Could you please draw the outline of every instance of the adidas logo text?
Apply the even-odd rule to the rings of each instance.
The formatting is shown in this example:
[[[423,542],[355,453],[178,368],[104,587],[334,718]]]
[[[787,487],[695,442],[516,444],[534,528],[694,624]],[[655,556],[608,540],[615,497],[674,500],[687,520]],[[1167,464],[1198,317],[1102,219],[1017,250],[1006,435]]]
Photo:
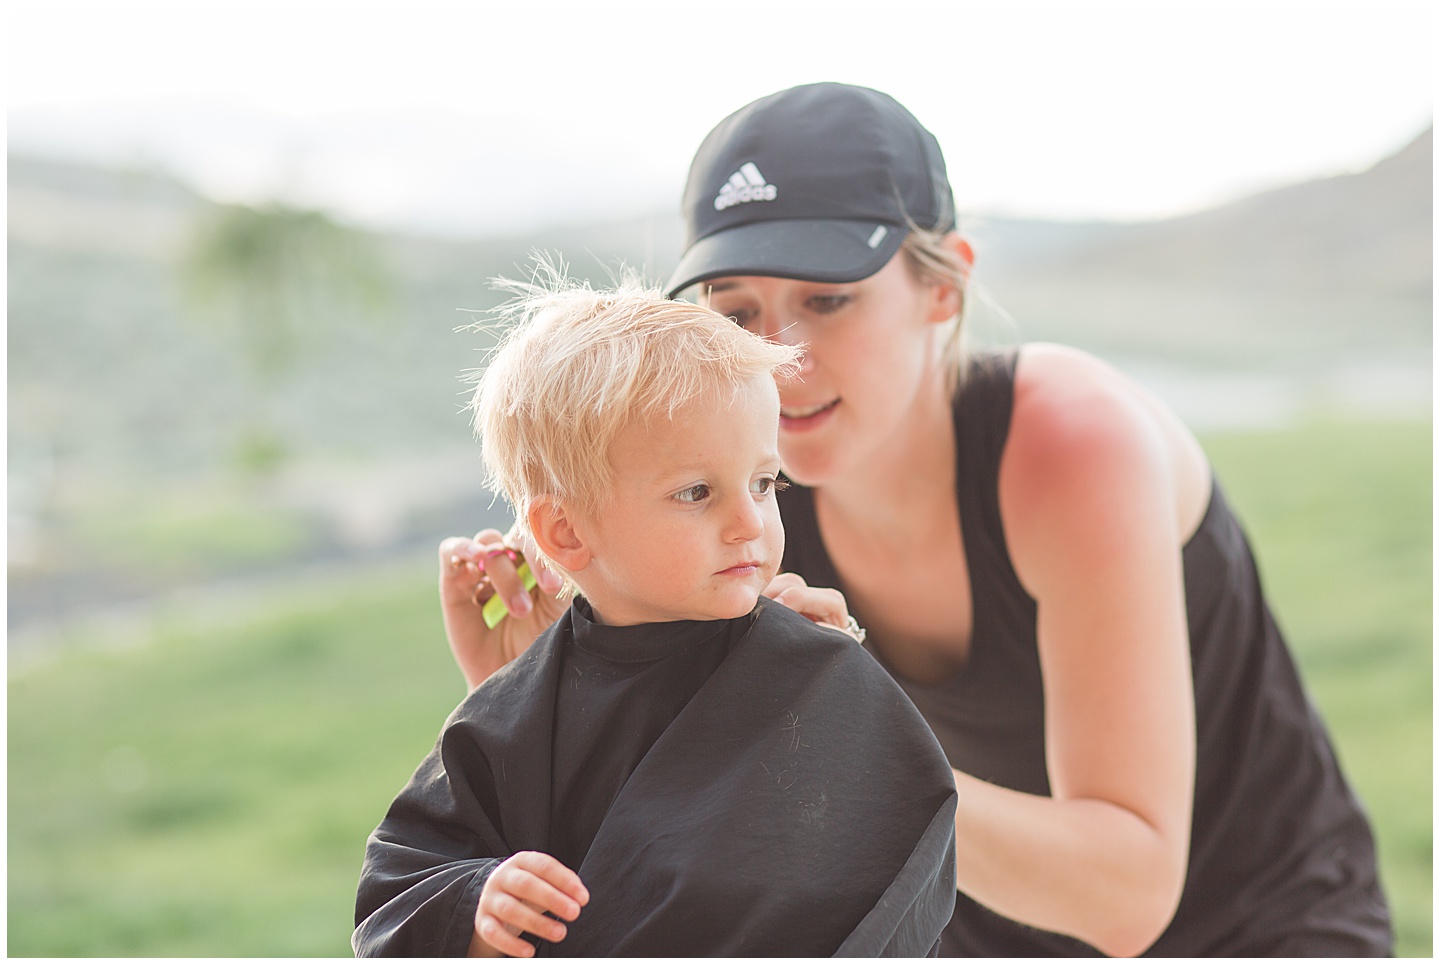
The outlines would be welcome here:
[[[733,205],[755,201],[773,201],[777,195],[776,185],[766,183],[765,178],[753,162],[746,162],[722,187],[714,202],[714,206],[717,211],[722,211]]]

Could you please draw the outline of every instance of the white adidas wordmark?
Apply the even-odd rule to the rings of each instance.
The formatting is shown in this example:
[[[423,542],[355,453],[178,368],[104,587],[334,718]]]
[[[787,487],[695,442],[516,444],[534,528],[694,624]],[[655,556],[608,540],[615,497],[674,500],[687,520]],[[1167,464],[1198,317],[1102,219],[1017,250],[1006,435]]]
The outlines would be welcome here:
[[[714,206],[717,211],[722,211],[733,205],[755,201],[773,201],[777,195],[776,185],[766,183],[765,178],[753,162],[745,162],[736,173],[732,174],[722,187],[714,202]]]

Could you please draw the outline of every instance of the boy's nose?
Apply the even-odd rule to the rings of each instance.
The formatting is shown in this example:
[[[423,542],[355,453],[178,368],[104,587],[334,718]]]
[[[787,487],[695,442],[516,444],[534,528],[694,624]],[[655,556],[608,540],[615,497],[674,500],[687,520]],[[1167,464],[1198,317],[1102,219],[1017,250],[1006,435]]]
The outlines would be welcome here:
[[[738,504],[733,512],[725,535],[729,542],[744,542],[758,538],[765,530],[764,519],[758,504],[747,494]]]

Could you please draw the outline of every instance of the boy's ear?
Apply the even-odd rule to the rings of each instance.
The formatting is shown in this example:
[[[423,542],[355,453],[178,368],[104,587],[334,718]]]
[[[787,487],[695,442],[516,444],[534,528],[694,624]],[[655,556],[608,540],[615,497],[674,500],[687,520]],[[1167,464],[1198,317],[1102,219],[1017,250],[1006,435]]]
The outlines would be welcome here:
[[[527,520],[532,535],[539,549],[551,560],[564,570],[571,573],[583,570],[590,560],[590,551],[577,530],[573,516],[564,503],[550,495],[540,495],[533,499],[527,511]]]

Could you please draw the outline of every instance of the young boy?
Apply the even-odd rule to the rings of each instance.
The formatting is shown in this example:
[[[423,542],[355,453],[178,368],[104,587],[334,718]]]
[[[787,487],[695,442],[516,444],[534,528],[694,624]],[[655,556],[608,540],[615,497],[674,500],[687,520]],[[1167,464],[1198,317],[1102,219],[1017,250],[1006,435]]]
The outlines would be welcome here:
[[[578,592],[569,610],[522,655],[477,687],[450,717],[437,743],[368,842],[357,902],[354,950],[360,955],[924,955],[933,952],[954,905],[954,782],[939,744],[895,683],[845,632],[816,624],[761,596],[781,560],[784,538],[773,493],[779,484],[777,379],[796,373],[798,350],[763,340],[705,309],[632,286],[602,293],[558,280],[528,290],[509,310],[514,326],[481,379],[472,404],[491,483],[503,491],[549,565]]]

